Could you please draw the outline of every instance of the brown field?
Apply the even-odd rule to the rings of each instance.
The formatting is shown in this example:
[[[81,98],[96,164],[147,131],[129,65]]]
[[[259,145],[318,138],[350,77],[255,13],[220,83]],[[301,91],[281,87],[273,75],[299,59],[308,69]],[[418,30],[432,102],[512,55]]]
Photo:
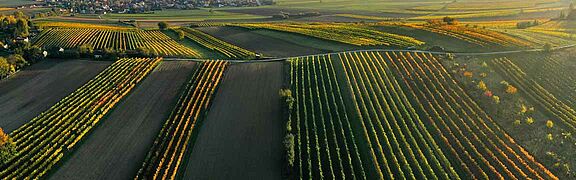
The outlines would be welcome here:
[[[51,179],[130,179],[134,177],[154,140],[177,100],[180,88],[187,80],[194,67],[195,62],[177,61],[164,61],[128,96],[120,103],[83,143],[61,166],[51,177]]]
[[[283,63],[251,63],[231,65],[228,70],[218,91],[210,111],[202,125],[193,147],[189,153],[183,179],[281,179],[282,161],[282,143],[284,123],[281,119],[280,98],[278,92],[282,85],[283,77]]]
[[[228,42],[230,42],[251,51],[263,54],[266,56],[283,57],[294,55],[298,55],[315,54],[323,53],[326,52],[320,49],[312,48],[307,47],[293,43],[287,42],[283,40],[258,34],[241,28],[229,27],[207,27],[198,29],[204,32]]]
[[[80,60],[66,61],[46,60],[30,67],[16,74],[8,79],[0,81],[0,112],[0,126],[7,132],[11,132],[35,117],[42,112],[46,110],[95,76],[101,71],[111,64],[111,62],[94,61]]]

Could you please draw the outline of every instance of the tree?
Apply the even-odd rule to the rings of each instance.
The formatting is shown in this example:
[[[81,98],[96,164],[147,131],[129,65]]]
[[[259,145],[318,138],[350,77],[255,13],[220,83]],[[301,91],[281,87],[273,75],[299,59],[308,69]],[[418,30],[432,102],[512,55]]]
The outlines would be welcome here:
[[[160,23],[159,21],[158,26],[160,30],[164,30],[168,28],[169,26],[167,22],[163,21],[161,22]]]
[[[458,24],[458,22],[455,18],[449,17],[448,16],[443,18],[443,22],[447,23],[449,25],[454,25]]]
[[[25,19],[21,18],[17,20],[16,25],[14,32],[14,36],[27,37],[28,37],[29,33],[29,29],[30,29],[28,25],[28,21]]]
[[[24,58],[22,55],[16,54],[12,54],[14,55],[10,55],[7,59],[8,63],[12,65],[16,66],[17,69],[19,69],[29,64]]]
[[[44,59],[45,58],[44,51],[39,47],[35,46],[31,46],[27,48],[26,47],[24,55],[23,56],[28,62],[33,63],[38,62]]]
[[[178,36],[179,39],[182,40],[185,38],[185,34],[182,30],[178,30],[177,32]]]
[[[26,18],[25,14],[21,11],[17,11],[13,13],[13,16],[16,18]]]
[[[149,57],[157,57],[158,55],[159,54],[155,51],[149,48],[145,47],[138,47],[136,51],[140,56]]]
[[[108,60],[117,60],[118,58],[118,54],[114,49],[110,48],[104,48],[103,52],[103,54],[104,52],[103,57]]]
[[[79,47],[79,54],[80,52],[81,56],[85,56],[84,57],[92,55],[94,53],[94,49],[92,45],[90,44],[84,44]]]
[[[15,71],[14,67],[10,64],[8,62],[6,58],[2,57],[0,57],[0,78],[5,77],[9,75]]]
[[[4,165],[4,164],[12,158],[16,153],[16,148],[15,144],[11,138],[5,133],[4,132],[2,128],[0,128],[0,166]]]

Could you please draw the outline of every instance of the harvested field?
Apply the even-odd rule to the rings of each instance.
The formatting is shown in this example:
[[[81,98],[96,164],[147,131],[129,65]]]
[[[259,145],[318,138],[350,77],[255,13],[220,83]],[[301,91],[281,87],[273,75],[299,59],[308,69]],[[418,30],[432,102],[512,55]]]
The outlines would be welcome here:
[[[51,179],[130,179],[135,176],[140,166],[155,138],[176,102],[182,86],[191,75],[195,62],[175,61],[164,61],[128,96],[110,114],[94,131],[68,160],[65,160],[61,167],[52,175]]]
[[[282,85],[282,63],[252,63],[250,64],[238,64],[230,66],[219,89],[206,119],[202,125],[189,155],[183,179],[281,179],[282,157],[282,143],[284,122],[281,120],[280,99],[278,92]]]
[[[110,62],[78,60],[68,61],[59,61],[47,60],[47,61],[36,64],[20,72],[8,79],[0,81],[0,112],[0,125],[5,131],[10,132],[24,124],[41,113],[91,79],[112,63]]]

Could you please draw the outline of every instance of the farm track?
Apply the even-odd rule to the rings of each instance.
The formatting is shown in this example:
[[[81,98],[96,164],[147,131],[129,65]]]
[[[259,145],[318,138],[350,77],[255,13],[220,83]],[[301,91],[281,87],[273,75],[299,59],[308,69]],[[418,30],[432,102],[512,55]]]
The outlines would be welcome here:
[[[280,118],[281,114],[280,105],[281,101],[278,92],[282,85],[282,74],[283,63],[263,63],[241,64],[232,65],[227,71],[213,104],[203,124],[192,149],[185,168],[184,179],[281,179],[282,155],[283,122]]]
[[[32,66],[29,68],[19,72],[7,79],[0,81],[0,112],[0,125],[5,131],[9,133],[26,123],[47,109],[94,77],[112,63],[111,62],[76,60],[58,62],[50,60]]]
[[[186,82],[193,70],[196,63],[192,62],[171,62],[161,62],[140,85],[135,88],[134,92],[127,96],[94,131],[71,157],[52,175],[50,179],[130,179],[134,177],[146,155],[156,136],[177,100],[182,85]]]

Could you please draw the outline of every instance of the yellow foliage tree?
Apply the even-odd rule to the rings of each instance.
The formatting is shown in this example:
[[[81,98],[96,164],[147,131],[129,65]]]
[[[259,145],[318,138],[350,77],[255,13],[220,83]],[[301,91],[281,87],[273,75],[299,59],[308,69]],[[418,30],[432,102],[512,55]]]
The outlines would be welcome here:
[[[548,120],[546,123],[546,125],[548,128],[552,128],[554,125],[553,121],[552,120]]]
[[[478,88],[484,91],[486,91],[488,89],[485,83],[483,82],[485,81],[480,81],[477,86]]]
[[[507,85],[506,92],[506,93],[511,94],[516,94],[518,90],[517,88],[511,85]]]

